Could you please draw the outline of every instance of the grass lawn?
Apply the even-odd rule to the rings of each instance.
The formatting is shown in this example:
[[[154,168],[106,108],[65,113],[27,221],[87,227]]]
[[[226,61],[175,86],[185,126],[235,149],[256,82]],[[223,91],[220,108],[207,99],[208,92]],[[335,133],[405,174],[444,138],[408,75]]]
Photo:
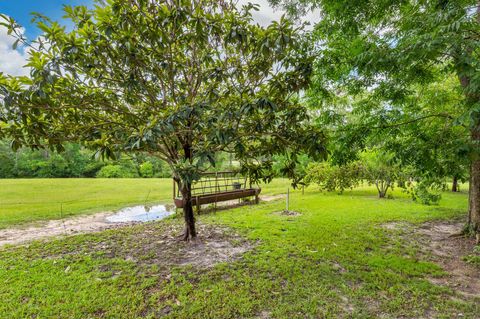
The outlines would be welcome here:
[[[60,218],[81,214],[97,212],[116,209],[131,205],[150,203],[170,203],[172,199],[172,179],[167,179],[0,179],[0,229],[14,225]],[[286,180],[279,179],[270,184],[263,190],[263,194],[273,194],[285,191],[288,184]]]
[[[444,276],[442,269],[421,252],[419,245],[380,225],[390,221],[404,221],[418,224],[427,220],[463,217],[467,206],[466,194],[444,193],[440,206],[424,206],[410,201],[398,190],[394,200],[378,200],[372,188],[365,187],[342,195],[320,193],[311,188],[302,195],[298,192],[293,193],[290,208],[301,214],[294,216],[276,214],[285,206],[281,201],[241,207],[198,216],[201,236],[207,237],[209,227],[229,227],[224,236],[233,231],[247,239],[251,247],[241,258],[207,267],[168,263],[180,257],[169,253],[177,247],[180,254],[189,246],[181,242],[174,242],[174,249],[167,245],[173,241],[163,234],[182,234],[182,220],[173,218],[168,220],[45,242],[35,242],[27,246],[0,248],[0,317],[11,318],[232,318],[419,318],[424,317],[447,318],[479,318],[480,299],[461,295],[445,287],[433,284],[427,278]],[[166,187],[165,199],[171,195],[166,182],[141,180],[142,185]],[[129,184],[130,194],[110,193],[127,202],[127,195],[134,203],[133,184]],[[283,191],[284,186],[280,180],[270,188],[273,193]],[[242,240],[235,237],[232,245],[242,245]],[[118,204],[110,197],[110,206]],[[84,182],[85,188],[94,180]],[[67,193],[75,192],[73,186]]]

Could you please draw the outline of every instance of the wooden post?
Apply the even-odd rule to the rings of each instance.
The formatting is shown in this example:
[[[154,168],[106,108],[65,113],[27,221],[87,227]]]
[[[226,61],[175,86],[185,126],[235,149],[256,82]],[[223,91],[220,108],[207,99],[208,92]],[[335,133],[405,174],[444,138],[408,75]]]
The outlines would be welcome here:
[[[171,179],[173,180],[173,199],[177,198],[176,197],[176,184],[175,179]]]

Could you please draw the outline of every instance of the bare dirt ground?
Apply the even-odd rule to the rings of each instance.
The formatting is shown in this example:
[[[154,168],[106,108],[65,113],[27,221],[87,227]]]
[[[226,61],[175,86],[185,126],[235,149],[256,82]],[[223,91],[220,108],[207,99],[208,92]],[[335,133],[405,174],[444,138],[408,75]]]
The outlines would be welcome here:
[[[463,296],[467,297],[480,298],[480,273],[479,269],[463,260],[463,257],[471,253],[475,245],[475,239],[455,236],[463,227],[465,222],[462,220],[454,221],[435,221],[424,223],[419,226],[417,226],[402,222],[394,222],[382,225],[386,228],[393,230],[400,230],[405,240],[417,240],[420,247],[426,258],[427,258],[438,264],[447,274],[441,277],[429,278],[430,281],[436,285],[448,287]]]
[[[285,210],[281,211],[273,212],[272,214],[283,216],[296,217],[303,215],[299,212],[288,210],[289,211]]]
[[[57,220],[52,220],[45,223],[45,224],[19,228],[9,228],[0,230],[0,246],[8,244],[18,244],[49,237],[63,236],[104,230],[110,228],[119,227],[119,225],[127,225],[127,223],[111,223],[106,220],[107,217],[113,214],[112,212],[102,212],[91,215],[87,215]]]
[[[229,228],[197,222],[197,229],[199,236],[195,242],[186,242],[182,240],[183,226],[179,223],[165,227],[164,223],[151,223],[144,225],[141,229],[132,231],[128,237],[123,239],[124,244],[120,246],[117,238],[99,243],[97,247],[89,246],[86,250],[89,254],[93,254],[97,251],[112,257],[124,259],[135,263],[140,268],[147,268],[155,266],[153,276],[158,276],[166,285],[175,280],[172,276],[172,269],[179,266],[184,267],[187,274],[201,273],[219,263],[231,263],[242,258],[244,254],[253,249],[258,243],[249,241]],[[172,311],[172,307],[168,305],[160,309],[146,309],[144,316],[158,318],[166,315]],[[154,295],[159,286],[154,286],[148,290],[148,295]],[[112,235],[122,238],[123,228]],[[169,300],[179,305],[179,299]],[[112,274],[112,269],[105,265],[108,272]]]
[[[198,269],[209,268],[220,262],[231,262],[253,248],[255,244],[249,241],[229,228],[197,222],[196,228],[199,236],[195,241],[185,242],[183,238],[183,226],[180,222],[166,225],[159,223],[149,223],[138,229],[134,226],[130,230],[124,227],[118,231],[107,236],[103,241],[93,240],[92,244],[87,244],[86,250],[90,254],[95,254],[96,251],[104,253],[110,257],[120,258],[134,262],[139,265],[158,265],[169,271],[171,266],[180,266],[191,265]]]
[[[49,221],[40,225],[36,224],[31,226],[10,228],[0,230],[0,247],[4,245],[10,244],[14,245],[26,243],[33,240],[43,239],[51,237],[66,236],[84,233],[96,232],[108,229],[121,227],[136,224],[131,222],[125,223],[113,223],[106,220],[107,217],[113,215],[115,212],[103,212],[99,213]],[[222,210],[252,204],[248,202],[240,202],[237,200],[219,203],[216,210]],[[261,197],[261,201],[273,201],[284,197],[286,195],[276,195],[270,196],[266,195]],[[206,213],[213,210],[213,208],[202,209],[202,213]]]

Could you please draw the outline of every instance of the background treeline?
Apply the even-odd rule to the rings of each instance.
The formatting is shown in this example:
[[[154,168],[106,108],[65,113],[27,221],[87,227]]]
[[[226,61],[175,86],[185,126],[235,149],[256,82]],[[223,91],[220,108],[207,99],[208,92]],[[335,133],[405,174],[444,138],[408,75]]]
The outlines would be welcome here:
[[[123,157],[115,161],[105,161],[95,158],[95,153],[82,147],[78,144],[65,144],[65,151],[61,153],[53,152],[46,150],[31,150],[27,148],[22,148],[17,151],[13,151],[10,146],[8,141],[0,141],[0,178],[58,178],[81,177],[122,178],[145,177],[145,178],[156,177],[170,177],[171,173],[170,169],[166,163],[154,157],[141,155],[129,158]]]
[[[0,178],[77,178],[81,177],[92,178],[168,178],[172,176],[171,170],[166,162],[156,157],[143,154],[132,156],[123,155],[117,160],[102,160],[95,157],[95,152],[85,148],[78,144],[70,143],[64,145],[65,151],[59,153],[44,149],[38,150],[32,150],[28,148],[22,148],[17,151],[13,151],[8,140],[0,141]],[[239,165],[229,154],[221,153],[215,157],[216,166],[213,170],[227,170]]]

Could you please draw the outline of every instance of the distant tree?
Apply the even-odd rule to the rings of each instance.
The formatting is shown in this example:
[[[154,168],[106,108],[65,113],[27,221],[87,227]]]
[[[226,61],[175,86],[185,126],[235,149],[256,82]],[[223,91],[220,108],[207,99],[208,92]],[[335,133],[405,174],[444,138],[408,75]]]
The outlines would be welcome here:
[[[238,9],[232,1],[203,0],[187,1],[111,0],[90,10],[83,6],[65,8],[65,14],[74,23],[71,31],[43,17],[37,17],[39,28],[45,32],[29,52],[30,77],[0,77],[1,110],[0,115],[0,135],[5,134],[13,138],[13,146],[26,145],[34,148],[45,144],[59,148],[64,140],[83,141],[86,146],[99,150],[103,156],[114,157],[119,152],[147,152],[168,163],[184,200],[185,240],[197,237],[191,197],[191,183],[199,178],[207,163],[214,164],[214,155],[219,151],[231,152],[257,178],[262,178],[262,168],[274,154],[297,154],[301,151],[317,158],[325,155],[324,136],[320,130],[310,126],[308,114],[295,97],[308,85],[312,68],[309,47],[301,40],[302,34],[285,18],[266,27],[252,24],[251,10],[257,8],[250,4]],[[19,34],[17,24],[12,19],[7,24],[11,32]],[[28,45],[20,34],[18,42]]]
[[[396,162],[393,154],[383,151],[374,149],[362,153],[360,157],[362,172],[362,178],[366,180],[369,183],[375,185],[376,189],[377,189],[379,198],[385,198],[389,189],[392,189],[400,174],[400,170],[399,166]]]
[[[331,154],[331,161],[337,165],[344,165],[349,162],[358,160],[363,151],[373,148],[392,155],[400,170],[398,181],[403,188],[407,179],[413,179],[417,183],[410,184],[408,188],[422,187],[423,191],[411,192],[418,194],[417,199],[428,194],[428,182],[434,188],[438,188],[440,181],[456,178],[458,182],[467,180],[470,159],[468,155],[469,136],[467,126],[455,124],[453,119],[463,116],[463,96],[455,83],[456,79],[450,76],[440,81],[426,85],[412,87],[412,92],[399,103],[384,102],[369,92],[362,92],[354,97],[348,95],[332,97],[328,99],[319,98],[314,90],[310,90],[307,95],[308,104],[319,113],[316,120],[331,133],[328,148]],[[442,116],[429,116],[433,113],[441,114]]]

